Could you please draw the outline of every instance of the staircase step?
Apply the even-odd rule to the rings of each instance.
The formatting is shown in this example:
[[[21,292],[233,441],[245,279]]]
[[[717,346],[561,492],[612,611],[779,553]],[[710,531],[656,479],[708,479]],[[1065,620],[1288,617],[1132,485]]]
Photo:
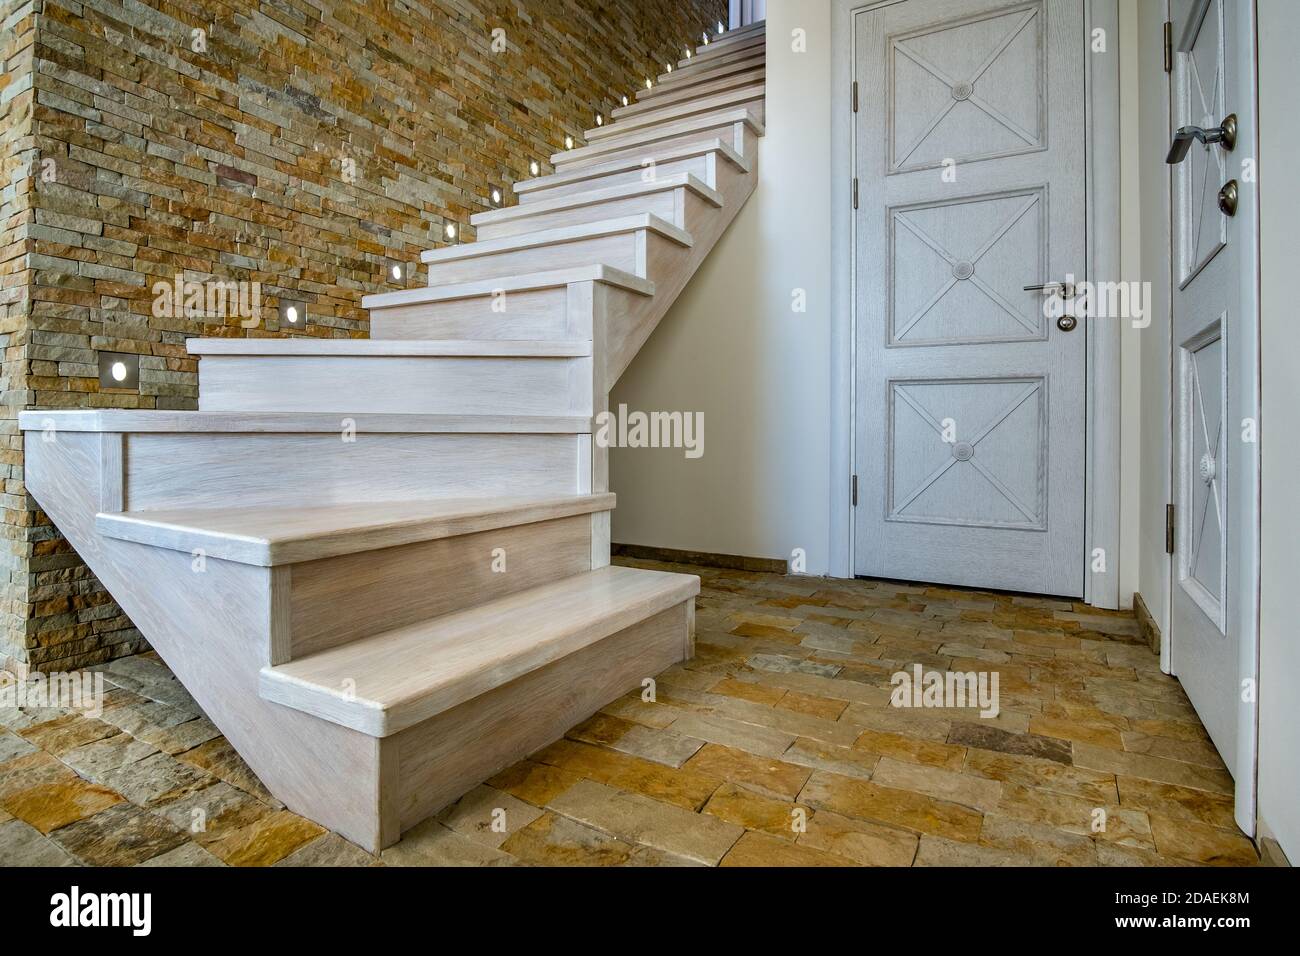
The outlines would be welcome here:
[[[733,58],[721,63],[709,63],[699,66],[686,66],[660,75],[652,89],[638,91],[638,99],[649,98],[704,85],[745,72],[766,72],[766,60],[764,51],[756,51],[743,56]]]
[[[716,138],[677,145],[669,144],[657,145],[643,154],[615,157],[609,160],[568,169],[517,183],[513,186],[522,206],[561,195],[567,195],[619,184],[640,183],[647,174],[646,160],[654,160],[656,178],[686,172],[695,176],[712,189],[718,188],[717,162],[724,162],[743,172],[749,172],[750,162],[721,138]]]
[[[691,85],[668,87],[660,86],[639,92],[636,102],[626,107],[616,107],[611,114],[615,120],[637,115],[670,103],[680,102],[753,85],[765,83],[766,70],[760,67],[740,71]]]
[[[547,415],[590,414],[593,406],[592,349],[591,340],[444,340],[199,339],[188,342],[191,353],[204,356],[199,365],[200,409],[207,411],[294,411],[335,410],[340,412],[484,415],[488,414]]]
[[[688,59],[684,58],[678,61],[679,70],[689,68],[700,70],[715,66],[734,62],[738,60],[766,53],[766,39],[762,36],[745,39],[734,44],[720,45],[715,49],[713,44],[698,48],[694,56]]]
[[[322,504],[344,504],[369,500],[384,502],[487,495],[568,495],[591,491],[591,415],[565,416],[246,412],[79,410],[23,412],[19,422],[24,429],[52,435],[67,450],[86,448],[95,461],[115,462],[97,511],[229,507],[234,500],[243,506],[296,507],[308,500]]]
[[[761,137],[764,131],[763,123],[749,110],[744,108],[727,108],[675,121],[618,133],[601,141],[551,156],[552,162],[559,169],[628,156],[637,156],[641,159],[653,158],[648,150],[662,143],[680,145],[721,139],[743,156],[747,154],[744,135],[746,131]]]
[[[480,497],[268,508],[248,507],[177,509],[97,514],[96,527],[100,533],[116,539],[191,553],[201,550],[207,557],[267,567],[305,562],[609,510],[615,506],[614,494],[599,494],[541,497]]]
[[[729,108],[747,108],[761,124],[764,119],[765,87],[763,82],[752,85],[653,107],[631,116],[627,116],[606,126],[586,131],[588,145],[633,131],[675,122],[699,115]]]
[[[613,217],[646,213],[657,216],[683,229],[687,228],[686,207],[691,195],[715,207],[723,205],[721,195],[688,172],[658,177],[649,182],[622,183],[478,214],[470,218],[478,229],[479,241],[556,227],[576,222],[596,221]]]
[[[654,294],[654,282],[602,264],[453,285],[420,288],[364,297],[362,304],[370,310],[370,334],[372,339],[485,338],[534,339],[560,338],[570,336],[592,339],[591,310],[569,307],[571,290],[580,297],[585,286],[587,299],[594,297],[597,284],[607,293],[631,301]]]
[[[650,617],[693,598],[699,592],[699,579],[693,576],[618,567],[605,567],[417,624],[382,633],[261,671],[260,691],[263,698],[378,738],[390,736],[577,652]]]
[[[646,279],[648,267],[648,248],[656,242],[666,242],[689,248],[693,241],[689,233],[653,215],[640,214],[561,227],[426,251],[420,256],[429,268],[428,281],[430,286],[490,278],[540,270],[603,263]]]

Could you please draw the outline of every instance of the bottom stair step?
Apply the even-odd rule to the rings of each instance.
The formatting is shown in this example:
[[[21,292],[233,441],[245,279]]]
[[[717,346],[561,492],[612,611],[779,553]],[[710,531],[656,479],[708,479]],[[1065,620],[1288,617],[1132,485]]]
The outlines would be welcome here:
[[[374,737],[393,735],[566,657],[693,598],[699,591],[699,579],[690,575],[609,566],[510,595],[479,606],[379,634],[261,670],[261,697]],[[689,634],[683,634],[682,657],[688,656]]]

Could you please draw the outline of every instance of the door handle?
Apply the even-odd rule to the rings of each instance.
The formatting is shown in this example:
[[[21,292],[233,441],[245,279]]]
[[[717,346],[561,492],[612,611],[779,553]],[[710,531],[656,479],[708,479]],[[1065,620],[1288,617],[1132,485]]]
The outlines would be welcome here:
[[[1234,150],[1237,134],[1237,119],[1235,114],[1229,114],[1219,126],[1206,129],[1195,126],[1185,126],[1178,129],[1174,136],[1166,158],[1166,163],[1172,165],[1183,161],[1190,150],[1192,141],[1198,141],[1205,145],[1219,144],[1228,152]]]
[[[1071,282],[1048,282],[1041,284],[1024,286],[1022,291],[1034,291],[1041,292],[1045,294],[1055,294],[1059,295],[1063,298],[1073,298],[1074,292],[1074,284]]]

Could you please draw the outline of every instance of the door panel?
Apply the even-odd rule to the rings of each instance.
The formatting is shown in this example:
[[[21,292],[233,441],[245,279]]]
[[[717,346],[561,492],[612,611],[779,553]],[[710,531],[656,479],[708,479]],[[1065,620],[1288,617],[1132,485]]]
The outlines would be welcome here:
[[[1237,773],[1240,630],[1232,624],[1239,598],[1230,571],[1249,561],[1237,540],[1233,502],[1250,489],[1238,486],[1242,448],[1238,423],[1254,414],[1253,405],[1238,381],[1239,349],[1245,348],[1240,292],[1243,286],[1242,244],[1253,240],[1241,231],[1243,220],[1223,214],[1216,201],[1221,185],[1238,175],[1238,156],[1219,145],[1194,143],[1187,157],[1173,169],[1173,239],[1176,285],[1173,296],[1174,505],[1178,521],[1171,608],[1171,670],[1178,676],[1229,769]],[[1217,127],[1229,112],[1247,113],[1245,97],[1233,64],[1240,26],[1222,0],[1175,0],[1170,9],[1177,50],[1171,82],[1174,126]]]
[[[1083,13],[1081,0],[1046,0],[1010,5],[993,0],[906,0],[857,16],[856,67],[861,96],[856,133],[858,170],[856,344],[856,472],[859,477],[855,570],[858,574],[1081,596],[1084,582],[1085,332],[1063,332],[1046,313],[1044,296],[1023,287],[1085,275]]]

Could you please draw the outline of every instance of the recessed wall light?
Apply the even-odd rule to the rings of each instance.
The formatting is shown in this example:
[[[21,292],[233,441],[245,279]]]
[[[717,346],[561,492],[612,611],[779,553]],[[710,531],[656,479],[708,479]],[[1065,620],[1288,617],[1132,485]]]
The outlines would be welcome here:
[[[602,113],[598,112],[595,115],[595,119],[597,127],[602,127],[604,122],[604,118]],[[627,97],[624,97],[625,102]]]
[[[570,150],[574,148],[575,143],[574,138],[570,135],[566,135],[564,141],[565,146],[566,150]]]
[[[531,160],[529,166],[530,174],[535,177],[540,175],[540,165],[537,160]]]
[[[492,184],[489,188],[489,201],[491,206],[496,207],[502,206],[504,202],[504,187]]]
[[[670,62],[666,64],[666,72],[669,73],[673,72],[674,68],[674,64]]]
[[[707,46],[710,42],[710,38],[706,30],[702,35],[703,39],[703,44]]]
[[[693,57],[693,52],[689,47],[685,51],[685,58],[689,60]]]
[[[296,330],[305,330],[307,323],[307,310],[304,302],[298,301],[281,299],[278,305],[278,314],[281,327]],[[388,275],[391,280],[392,274],[390,264]]]
[[[127,353],[101,352],[98,355],[98,369],[99,385],[102,390],[139,391],[139,355]]]
[[[723,24],[720,20],[717,24],[717,32],[720,34],[726,32]]]
[[[445,241],[449,243],[455,243],[458,239],[459,235],[459,231],[456,223],[448,221],[444,225],[443,233]]]
[[[645,85],[647,89],[653,89],[653,80],[648,77],[645,80]]]
[[[627,107],[630,101],[628,96],[624,93],[621,97],[621,106]],[[600,121],[600,117],[597,113],[597,121],[599,126]]]

